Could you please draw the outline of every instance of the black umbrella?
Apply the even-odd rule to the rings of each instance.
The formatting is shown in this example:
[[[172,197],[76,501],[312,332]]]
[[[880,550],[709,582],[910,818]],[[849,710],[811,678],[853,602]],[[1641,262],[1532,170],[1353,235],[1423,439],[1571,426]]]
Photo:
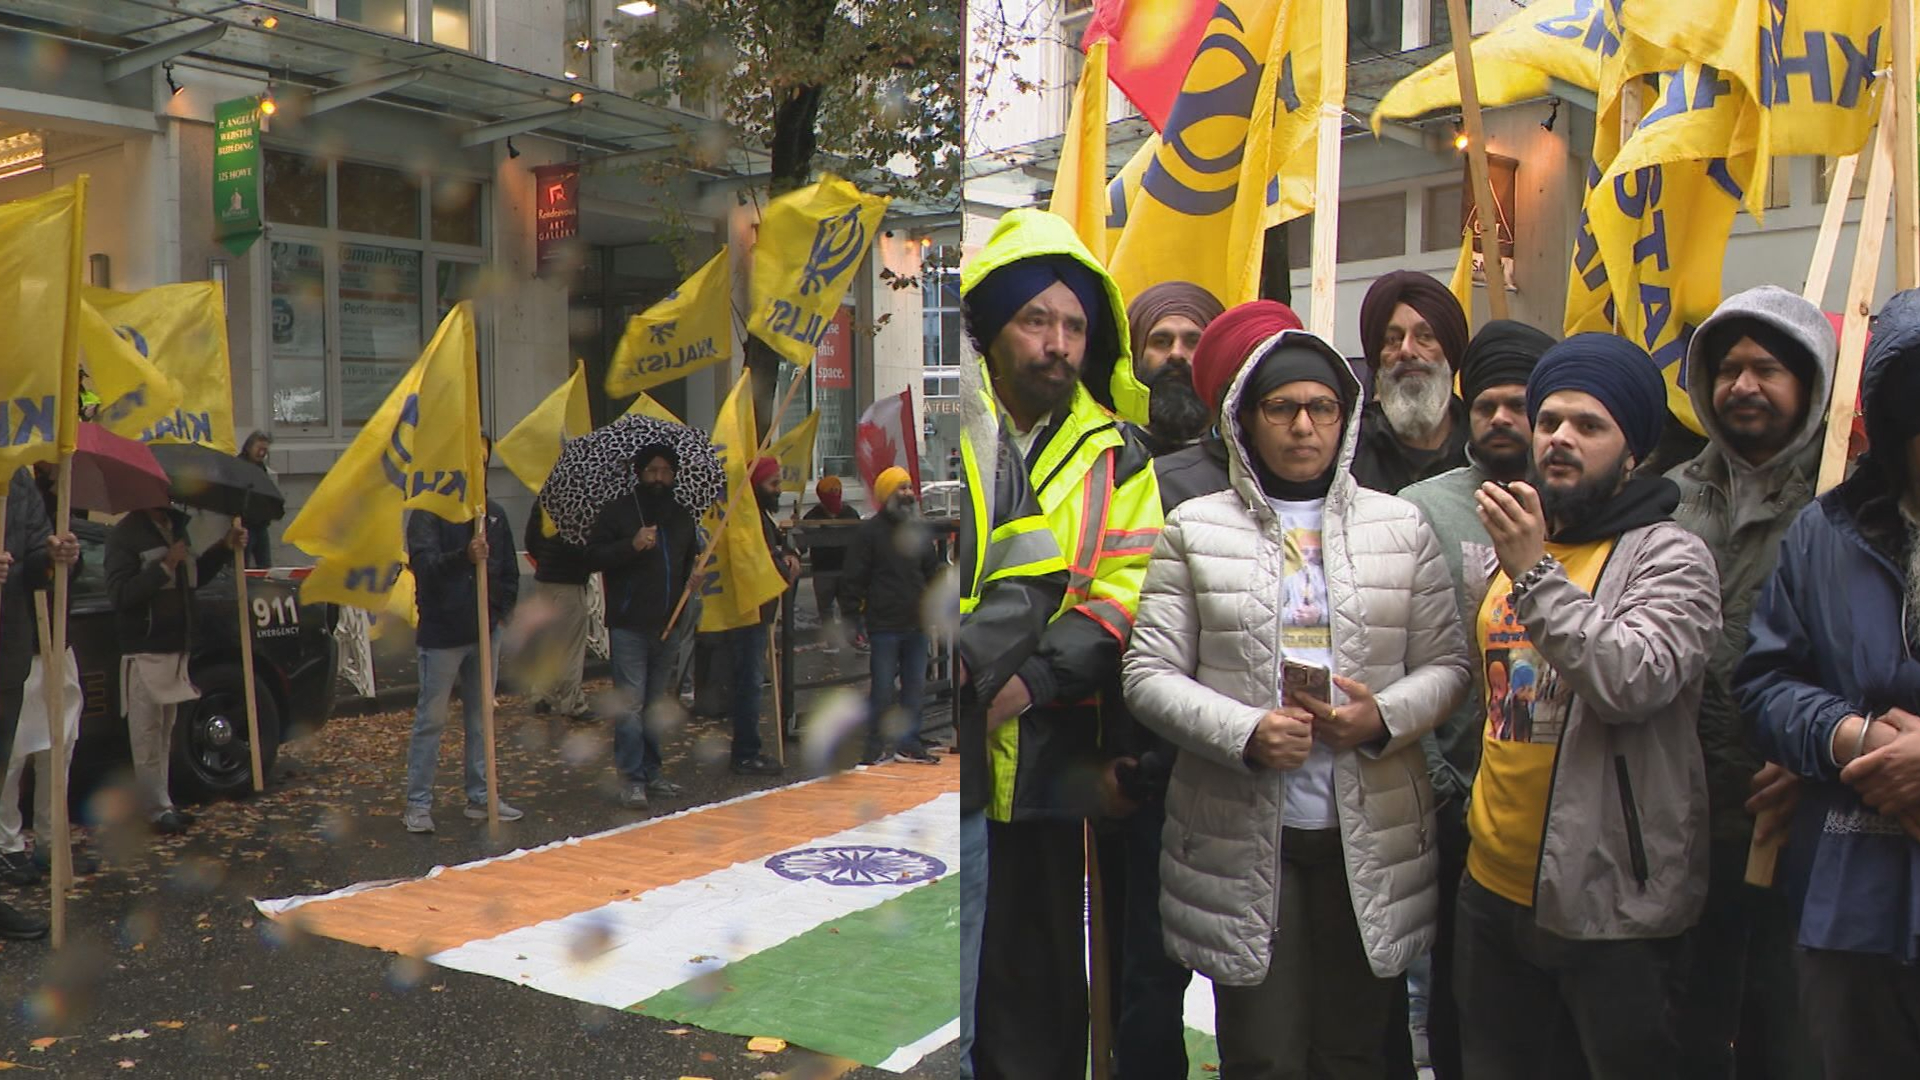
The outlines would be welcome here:
[[[648,416],[626,415],[610,424],[568,442],[537,497],[561,536],[572,543],[582,543],[603,507],[632,493],[640,484],[631,461],[641,449],[657,444],[672,448],[678,459],[673,499],[697,517],[725,495],[724,471],[707,432]]]
[[[156,460],[169,477],[173,501],[228,517],[238,517],[251,526],[277,520],[285,515],[285,498],[262,466],[200,444],[156,444],[150,446]]]

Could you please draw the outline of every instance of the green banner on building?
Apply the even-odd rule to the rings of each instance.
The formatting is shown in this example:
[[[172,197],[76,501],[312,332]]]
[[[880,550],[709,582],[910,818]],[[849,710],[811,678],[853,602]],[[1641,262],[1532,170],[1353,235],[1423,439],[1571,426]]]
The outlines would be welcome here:
[[[261,156],[259,138],[259,98],[247,97],[218,103],[215,108],[215,138],[213,190],[213,206],[216,238],[235,255],[243,254],[261,234],[260,198],[261,186]]]

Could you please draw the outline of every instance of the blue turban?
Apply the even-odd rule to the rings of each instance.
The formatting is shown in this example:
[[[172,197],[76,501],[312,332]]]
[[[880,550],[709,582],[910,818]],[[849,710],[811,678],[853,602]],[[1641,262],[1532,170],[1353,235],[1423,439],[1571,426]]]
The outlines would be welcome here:
[[[1556,391],[1569,390],[1589,393],[1604,405],[1625,436],[1627,446],[1637,462],[1645,462],[1661,438],[1667,414],[1667,386],[1657,364],[1644,350],[1625,338],[1610,333],[1581,333],[1552,346],[1541,356],[1526,385],[1527,410],[1530,423],[1536,422],[1542,402]]]
[[[1065,283],[1078,299],[1087,318],[1090,338],[1100,338],[1114,323],[1106,308],[1105,289],[1096,274],[1074,257],[1063,255],[1043,255],[1014,261],[990,273],[967,292],[964,301],[966,321],[976,347],[984,356],[1002,329],[1031,300],[1056,282]]]

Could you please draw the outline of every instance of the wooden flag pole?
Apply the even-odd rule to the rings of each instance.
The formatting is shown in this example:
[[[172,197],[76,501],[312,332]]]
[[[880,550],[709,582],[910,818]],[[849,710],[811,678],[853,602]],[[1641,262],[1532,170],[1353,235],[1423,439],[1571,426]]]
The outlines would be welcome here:
[[[486,768],[487,802],[487,816],[490,839],[499,840],[500,831],[495,730],[489,587],[491,551],[481,564],[476,564],[478,653],[481,693],[479,702],[463,702],[463,708],[479,708],[481,712]],[[487,516],[483,494],[481,511],[474,519],[474,536],[485,541]]]
[[[768,670],[772,682],[775,719],[777,760],[784,767],[786,763],[784,749],[784,714],[782,708],[780,688],[779,652],[775,644],[781,622],[780,605],[784,605],[784,595],[777,603],[775,617],[768,634]]]
[[[1337,241],[1344,101],[1321,101],[1316,151],[1316,172],[1312,237],[1310,311],[1309,328],[1317,335],[1331,342],[1336,328]],[[1334,78],[1332,73],[1339,72],[1342,87],[1346,65],[1346,6],[1327,2],[1322,7],[1321,41],[1323,78]]]
[[[50,750],[50,804],[53,836],[51,941],[54,948],[62,947],[65,939],[65,900],[72,883],[69,814],[67,804],[67,756],[64,741],[64,659],[67,647],[67,602],[70,573],[67,564],[56,560],[54,565],[50,639],[46,654],[60,662],[57,671],[51,662],[42,671],[52,746]],[[72,455],[70,451],[61,456],[56,487],[56,510],[52,533],[56,536],[67,533],[71,512]]]
[[[1803,299],[1823,308],[1839,238],[1856,175],[1860,155],[1856,153],[1839,158],[1835,163],[1830,183],[1828,198],[1803,292]]]
[[[1874,137],[1867,189],[1861,212],[1852,272],[1843,318],[1816,491],[1825,493],[1843,478],[1855,410],[1872,301],[1876,285],[1893,184],[1896,117],[1900,111],[1913,111],[1912,101],[1901,102],[1898,93],[1890,93],[1882,101],[1882,114]],[[1745,881],[1765,888],[1773,883],[1778,855],[1784,839],[1778,832],[1779,817],[1770,811],[1756,823],[1755,838],[1750,846]],[[1762,831],[1774,831],[1774,837],[1763,843],[1759,838]],[[1835,195],[1843,199],[1848,191],[1840,190]]]
[[[34,590],[32,594],[39,637],[42,672],[43,707],[51,709],[57,698],[49,685],[55,681],[64,682],[65,670],[63,660],[58,666],[58,675],[51,650],[51,624],[45,591]],[[56,870],[52,880],[51,898],[53,931],[53,944],[57,947],[64,942],[66,892]],[[64,719],[60,714],[49,712],[49,731],[52,745],[64,748]],[[55,852],[66,849],[69,839],[65,823],[61,822],[51,829]],[[49,759],[53,769],[65,769],[65,754],[52,754],[50,747]],[[36,776],[35,783],[51,783],[51,778]]]
[[[264,783],[257,703],[255,699],[255,676],[253,628],[248,596],[248,585],[242,548],[235,548],[232,553],[238,621],[238,638],[241,650],[244,694],[249,740],[253,790],[257,793],[264,791]],[[241,519],[236,516],[232,523],[237,527],[241,525]]]
[[[672,631],[711,559],[716,551],[727,524],[727,517],[723,515],[720,524],[699,556],[661,634],[661,640],[665,641]],[[776,418],[783,414],[791,402],[803,380],[796,378],[790,384],[787,393],[772,414]],[[762,439],[748,465],[749,473],[753,461],[763,455],[771,444],[774,425],[770,421],[767,436]]]
[[[1920,115],[1916,108],[1916,67],[1913,0],[1892,0],[1889,27],[1892,38],[1892,73],[1891,98],[1900,104],[1892,116],[1895,122],[1894,157],[1894,207],[1896,267],[1896,288],[1902,290],[1920,287],[1920,182],[1915,173],[1920,167],[1920,134],[1916,130]]]
[[[1462,109],[1463,130],[1468,141],[1467,152],[1476,215],[1481,227],[1481,240],[1491,319],[1508,319],[1505,272],[1500,253],[1499,209],[1493,195],[1487,155],[1482,112],[1477,94],[1477,81],[1471,53],[1471,27],[1465,0],[1448,0],[1448,10]]]

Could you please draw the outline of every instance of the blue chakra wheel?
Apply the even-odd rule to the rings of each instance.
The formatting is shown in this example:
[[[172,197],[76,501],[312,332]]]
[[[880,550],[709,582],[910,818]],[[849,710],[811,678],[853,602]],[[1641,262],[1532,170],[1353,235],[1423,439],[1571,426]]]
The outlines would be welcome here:
[[[767,867],[783,877],[795,881],[817,881],[836,886],[904,885],[934,880],[947,872],[947,864],[933,856],[905,849],[864,845],[850,845],[789,851],[768,859]]]

